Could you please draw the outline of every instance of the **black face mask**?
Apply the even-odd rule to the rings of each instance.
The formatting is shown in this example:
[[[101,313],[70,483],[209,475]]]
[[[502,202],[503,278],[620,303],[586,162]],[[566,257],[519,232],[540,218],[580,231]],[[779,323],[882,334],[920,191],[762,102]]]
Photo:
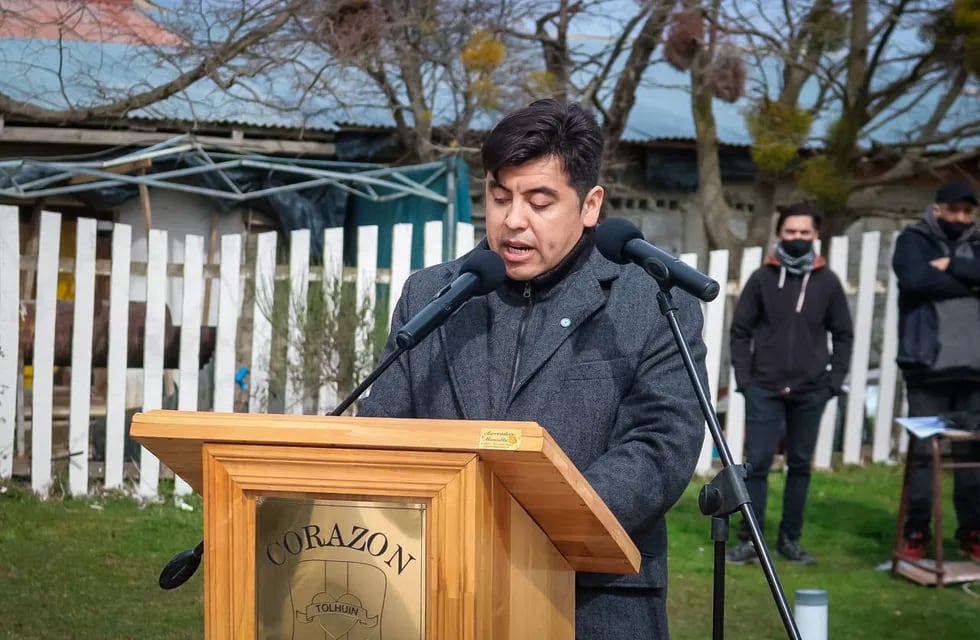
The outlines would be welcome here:
[[[797,239],[791,240],[782,240],[780,244],[784,252],[791,257],[797,258],[807,255],[812,249],[813,243],[811,240]]]
[[[938,217],[936,221],[940,228],[950,240],[956,240],[960,238],[966,230],[970,228],[974,223],[951,222]]]

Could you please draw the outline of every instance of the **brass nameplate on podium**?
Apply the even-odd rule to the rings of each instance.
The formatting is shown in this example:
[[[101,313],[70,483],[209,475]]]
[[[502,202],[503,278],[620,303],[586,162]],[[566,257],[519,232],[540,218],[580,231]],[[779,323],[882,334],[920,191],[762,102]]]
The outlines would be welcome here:
[[[256,636],[258,640],[418,640],[423,637],[425,602],[425,504],[288,499],[267,497],[256,500]]]

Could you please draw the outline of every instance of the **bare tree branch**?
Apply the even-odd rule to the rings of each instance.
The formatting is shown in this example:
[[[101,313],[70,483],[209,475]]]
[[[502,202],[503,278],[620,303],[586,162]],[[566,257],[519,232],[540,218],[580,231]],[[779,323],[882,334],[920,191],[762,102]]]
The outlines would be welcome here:
[[[618,77],[611,102],[603,122],[604,145],[603,156],[607,166],[611,165],[626,125],[627,119],[635,104],[637,87],[655,49],[659,46],[664,28],[674,4],[674,0],[664,0],[649,7],[647,17],[631,48],[625,64]]]
[[[212,55],[202,58],[198,64],[170,81],[146,91],[137,93],[100,105],[59,109],[47,109],[25,101],[11,99],[8,95],[0,94],[0,111],[9,115],[24,117],[41,123],[64,124],[123,117],[130,112],[161,101],[178,93],[197,81],[209,76],[217,69],[259,42],[277,32],[290,18],[293,12],[307,0],[293,0],[279,12],[272,15],[269,20],[224,43]]]

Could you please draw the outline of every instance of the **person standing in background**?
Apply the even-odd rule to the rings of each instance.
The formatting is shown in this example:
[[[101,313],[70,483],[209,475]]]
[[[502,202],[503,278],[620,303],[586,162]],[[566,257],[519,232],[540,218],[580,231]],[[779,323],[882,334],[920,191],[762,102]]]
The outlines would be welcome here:
[[[973,186],[961,180],[945,183],[938,191],[934,203],[924,212],[922,220],[906,228],[897,238],[892,264],[899,288],[899,350],[897,360],[905,379],[910,417],[934,416],[958,412],[980,413],[980,233],[974,217],[978,201]],[[904,527],[904,542],[901,553],[911,559],[923,559],[930,536],[930,518],[932,506],[932,464],[930,439],[911,438],[909,446],[908,514]],[[956,536],[964,553],[980,563],[980,469],[954,469],[954,503],[958,524]],[[980,443],[967,441],[952,443],[953,461],[980,461]]]
[[[776,551],[792,563],[813,564],[816,559],[800,545],[813,456],[823,412],[829,398],[840,393],[848,370],[853,340],[852,321],[843,287],[822,257],[816,254],[812,243],[819,237],[820,213],[806,202],[777,208],[777,246],[761,267],[749,278],[735,308],[730,331],[730,347],[737,391],[744,395],[746,415],[745,459],[749,467],[745,482],[760,528],[764,530],[769,473],[778,443],[783,440],[787,467],[786,482]],[[747,524],[744,520],[738,534],[741,541],[726,554],[729,564],[746,564],[758,558]],[[828,332],[832,339],[832,351],[828,351]]]

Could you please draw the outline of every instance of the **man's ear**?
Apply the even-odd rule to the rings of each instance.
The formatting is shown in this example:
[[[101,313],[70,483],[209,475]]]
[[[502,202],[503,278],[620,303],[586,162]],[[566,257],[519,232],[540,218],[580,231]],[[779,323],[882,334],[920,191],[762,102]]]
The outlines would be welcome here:
[[[604,197],[604,187],[596,185],[588,192],[583,201],[581,213],[582,220],[584,227],[594,227],[598,222],[599,215]]]
[[[931,208],[932,209],[932,213],[934,217],[939,218],[941,215],[941,208],[939,204],[938,203],[934,203]]]

